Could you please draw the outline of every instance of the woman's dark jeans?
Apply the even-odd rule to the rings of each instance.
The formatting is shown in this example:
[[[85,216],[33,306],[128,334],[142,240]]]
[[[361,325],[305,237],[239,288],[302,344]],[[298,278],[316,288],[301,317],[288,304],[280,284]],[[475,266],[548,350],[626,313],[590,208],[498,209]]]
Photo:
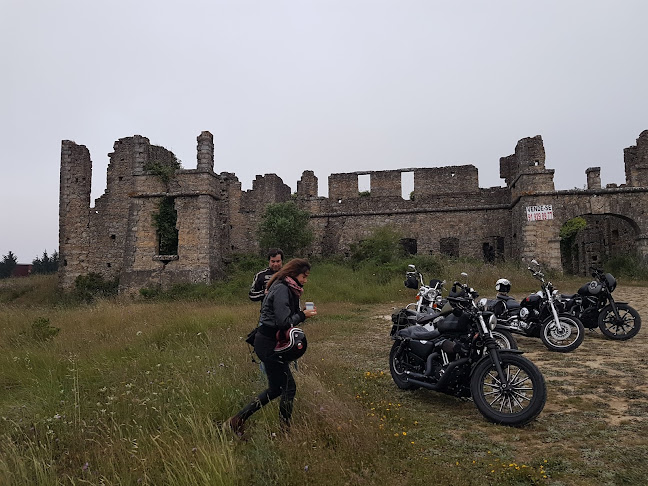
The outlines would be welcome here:
[[[257,355],[263,363],[268,380],[268,388],[261,393],[237,414],[244,421],[261,408],[274,399],[281,396],[279,407],[280,418],[283,425],[289,427],[293,408],[293,402],[296,391],[296,384],[289,367],[289,363],[283,363],[277,360],[274,352],[275,340],[265,336],[258,332],[255,337],[254,348]]]

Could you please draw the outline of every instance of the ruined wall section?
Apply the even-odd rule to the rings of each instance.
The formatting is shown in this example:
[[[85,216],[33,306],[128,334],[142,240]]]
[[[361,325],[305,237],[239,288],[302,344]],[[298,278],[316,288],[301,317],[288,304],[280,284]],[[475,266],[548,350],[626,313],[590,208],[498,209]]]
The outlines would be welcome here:
[[[510,213],[507,207],[491,208],[476,208],[452,212],[440,210],[431,210],[419,212],[409,211],[398,213],[393,212],[356,214],[344,213],[337,215],[313,215],[311,223],[319,246],[313,250],[325,256],[337,254],[349,255],[351,245],[370,237],[375,229],[386,226],[394,228],[403,238],[416,240],[417,254],[425,255],[442,253],[442,240],[454,237],[459,243],[455,250],[454,256],[471,257],[480,259],[484,258],[484,247],[490,245],[495,251],[499,250],[498,241],[503,245],[502,251],[506,251],[510,238],[509,221]]]
[[[509,221],[509,193],[506,187],[479,188],[477,167],[470,165],[427,169],[411,169],[333,174],[329,177],[329,198],[297,199],[300,206],[311,213],[311,226],[315,235],[315,242],[312,249],[313,253],[326,255],[349,254],[351,245],[370,236],[376,228],[389,225],[397,229],[403,237],[416,240],[417,252],[423,254],[438,253],[440,249],[440,238],[463,236],[463,242],[457,254],[482,258],[484,245],[499,244],[498,248],[505,247],[510,240]],[[414,199],[402,198],[401,180],[403,172],[414,172]],[[358,194],[358,176],[370,175],[370,195]],[[471,221],[470,235],[466,237],[465,221]],[[476,229],[475,221],[480,221],[480,229]]]
[[[600,167],[591,167],[586,170],[587,184],[587,189],[601,189]]]
[[[302,173],[301,179],[297,183],[297,197],[304,199],[310,199],[318,197],[318,179],[312,170],[307,170]]]
[[[137,135],[118,140],[113,147],[107,172],[106,192],[96,200],[95,209],[91,213],[91,222],[93,246],[96,250],[92,254],[92,265],[96,272],[108,279],[119,278],[125,269],[131,269],[135,260],[136,253],[156,252],[158,243],[156,231],[153,225],[152,214],[157,212],[162,198],[169,190],[169,183],[147,169],[154,168],[175,167],[177,160],[174,154],[163,147],[152,145],[146,137]],[[140,214],[146,220],[144,234],[140,235],[135,229],[140,225]],[[137,196],[142,194],[156,195],[154,201],[138,201]]]
[[[514,154],[500,159],[500,177],[504,179],[511,192],[512,201],[523,195],[531,194],[538,192],[554,191],[554,169],[545,169],[545,152],[542,137],[538,136],[520,139],[516,146]]]
[[[203,131],[197,138],[197,172],[214,172],[214,150],[213,135],[208,131]]]
[[[238,188],[230,188],[228,192],[230,196],[234,198],[234,202],[229,204],[229,218],[234,230],[232,236],[230,245],[233,253],[247,252],[258,253],[260,249],[258,244],[257,229],[266,206],[273,203],[285,202],[291,199],[291,190],[289,186],[283,183],[282,179],[275,174],[267,174],[263,176],[257,174],[251,190],[240,192],[240,184],[236,184]]]
[[[400,170],[391,170],[389,171],[376,171],[370,173],[370,195],[374,197],[391,197],[402,198],[402,193],[401,184],[402,176]]]
[[[432,197],[436,197],[442,194],[464,193],[475,193],[479,192],[478,171],[476,167],[472,165],[465,165],[463,166],[451,166],[435,168],[423,168],[414,170],[414,194],[415,200],[422,200]]]
[[[73,288],[75,279],[79,276],[87,274],[91,269],[89,258],[92,249],[90,231],[90,202],[92,163],[88,149],[82,145],[78,145],[72,141],[64,140],[61,147],[60,193],[59,204],[59,285],[64,288]]]
[[[648,130],[644,130],[640,135],[635,146],[624,149],[624,158],[626,178],[626,185],[633,187],[648,187]]]
[[[603,235],[605,240],[596,242],[586,237],[581,241],[586,243],[583,254],[593,262],[591,256],[595,253],[604,256],[613,250],[617,253],[632,253],[631,248],[636,249],[638,255],[642,258],[648,259],[648,216],[634,208],[648,206],[648,191],[644,188],[624,188],[558,191],[542,193],[521,197],[513,208],[511,218],[513,259],[518,260],[535,258],[550,267],[561,270],[562,264],[560,249],[560,228],[568,221],[578,216],[584,217],[588,221],[597,222],[599,235]],[[528,221],[526,213],[527,206],[552,205],[553,220]],[[608,250],[602,251],[601,242]],[[621,234],[622,238],[618,240],[615,234]],[[590,235],[596,234],[591,231],[586,231]],[[632,227],[632,233],[627,229]],[[624,237],[628,241],[621,241]]]
[[[355,198],[359,197],[358,173],[335,173],[328,176],[328,189],[329,199],[336,201],[342,201],[351,198]]]
[[[113,147],[113,152],[108,154],[109,158],[106,179],[106,189],[103,195],[96,200],[94,209],[91,213],[91,229],[93,248],[91,258],[93,271],[108,279],[116,279],[124,267],[125,249],[127,245],[127,237],[129,225],[129,219],[125,216],[130,214],[130,195],[135,189],[135,183],[136,159],[139,163],[138,172],[142,174],[144,161],[148,156],[150,144],[148,138],[136,135],[116,141]]]
[[[230,230],[228,222],[229,218],[228,191],[231,181],[227,173],[218,177],[213,171],[213,142],[210,132],[202,132],[198,139],[198,160],[196,169],[179,169],[168,181],[145,170],[134,178],[134,190],[130,196],[129,229],[129,240],[126,253],[126,264],[121,276],[120,287],[124,290],[144,287],[159,286],[164,288],[179,282],[207,283],[222,276],[224,261],[229,255]],[[178,247],[176,255],[160,255],[156,229],[153,223],[153,217],[159,210],[159,205],[164,197],[172,198],[177,215]],[[172,153],[158,147],[152,147],[143,167],[172,164],[176,159]]]
[[[248,217],[241,209],[242,190],[240,181],[234,173],[222,172],[219,176],[222,182],[225,193],[223,197],[226,204],[225,209],[227,213],[225,224],[229,235],[229,239],[224,245],[223,250],[226,254],[224,258],[228,258],[233,253],[238,253],[242,252],[239,246],[249,238],[249,229],[247,223]]]

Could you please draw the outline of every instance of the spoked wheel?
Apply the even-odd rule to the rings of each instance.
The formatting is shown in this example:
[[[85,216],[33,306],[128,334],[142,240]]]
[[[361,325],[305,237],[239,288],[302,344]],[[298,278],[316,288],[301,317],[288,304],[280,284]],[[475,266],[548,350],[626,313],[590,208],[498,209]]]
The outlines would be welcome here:
[[[408,381],[405,371],[410,368],[407,362],[407,353],[402,353],[400,357],[395,356],[400,346],[400,341],[395,341],[391,349],[389,360],[391,375],[395,383],[400,389],[409,390],[413,390],[418,388],[418,386],[413,384]]]
[[[584,338],[584,327],[581,321],[577,318],[568,314],[559,314],[560,325],[556,324],[553,317],[543,323],[540,335],[542,341],[549,350],[560,352],[569,352],[579,347]]]
[[[638,332],[641,326],[641,319],[637,311],[627,304],[616,304],[619,315],[619,319],[616,318],[614,311],[611,305],[604,307],[599,314],[598,324],[601,331],[606,337],[617,340],[626,340],[635,336]]]
[[[543,409],[546,401],[547,392],[544,377],[536,366],[525,357],[509,353],[499,353],[503,375],[499,376],[490,358],[484,359],[476,368],[471,379],[471,392],[474,402],[478,409],[489,421],[499,424],[515,426],[523,425],[535,419]]]
[[[508,331],[503,329],[496,329],[491,331],[492,336],[496,341],[500,349],[519,349],[516,341],[512,334]]]

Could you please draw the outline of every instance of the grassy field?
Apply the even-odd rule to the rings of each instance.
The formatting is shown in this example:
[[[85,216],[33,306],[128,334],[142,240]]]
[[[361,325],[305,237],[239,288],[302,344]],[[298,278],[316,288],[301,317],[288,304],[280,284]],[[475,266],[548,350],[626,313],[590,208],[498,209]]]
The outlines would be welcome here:
[[[185,287],[149,300],[118,299],[79,304],[57,295],[55,277],[37,277],[0,284],[0,485],[64,484],[203,485],[233,484],[324,485],[401,484],[524,485],[644,484],[648,474],[647,403],[644,377],[624,392],[634,407],[619,420],[609,421],[606,413],[611,405],[602,393],[592,399],[592,388],[606,390],[618,400],[618,379],[605,369],[587,368],[587,345],[611,347],[601,336],[587,337],[582,347],[566,356],[547,352],[538,340],[519,340],[548,379],[548,406],[536,421],[522,429],[496,426],[486,422],[471,402],[428,391],[405,392],[394,387],[387,364],[390,322],[383,317],[412,300],[415,292],[402,287],[405,267],[388,269],[364,267],[354,272],[342,266],[324,263],[314,266],[304,297],[317,303],[319,316],[305,324],[310,349],[298,365],[294,425],[288,436],[279,432],[277,403],[270,404],[250,420],[247,443],[222,432],[218,424],[265,387],[265,381],[242,339],[257,321],[259,306],[246,300],[252,272],[240,266],[229,281],[217,286]],[[429,278],[457,279],[461,270],[470,273],[469,282],[485,296],[492,296],[495,279],[506,275],[521,294],[538,288],[522,269],[476,265],[467,262],[441,263],[430,260],[417,262]],[[627,350],[621,371],[645,377],[646,355],[634,355],[633,345],[643,342],[644,330],[635,339],[614,349]],[[555,281],[563,291],[575,291],[584,278]],[[585,363],[574,371],[575,358]]]

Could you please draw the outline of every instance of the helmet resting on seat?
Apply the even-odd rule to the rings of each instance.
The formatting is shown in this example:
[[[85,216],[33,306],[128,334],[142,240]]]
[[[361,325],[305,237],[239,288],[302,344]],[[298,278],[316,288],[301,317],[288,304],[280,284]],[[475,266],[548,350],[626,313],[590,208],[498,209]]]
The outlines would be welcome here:
[[[498,292],[502,292],[507,293],[509,292],[511,288],[511,284],[509,280],[504,278],[497,280],[495,288]]]

